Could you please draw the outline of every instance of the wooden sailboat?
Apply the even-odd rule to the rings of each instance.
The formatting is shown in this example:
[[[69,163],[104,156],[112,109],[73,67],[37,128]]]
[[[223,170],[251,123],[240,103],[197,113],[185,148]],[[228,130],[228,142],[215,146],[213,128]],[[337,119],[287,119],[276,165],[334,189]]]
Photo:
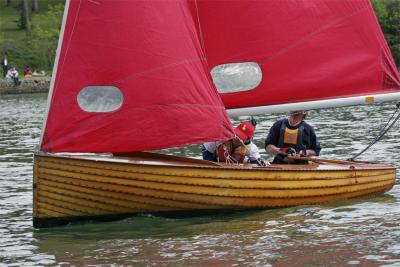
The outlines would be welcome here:
[[[233,130],[227,114],[235,116],[301,109],[362,104],[399,98],[400,79],[384,38],[368,1],[307,1],[294,3],[290,1],[175,1],[72,1],[67,1],[49,99],[49,106],[39,152],[35,153],[34,166],[33,222],[35,227],[46,227],[83,219],[101,219],[116,218],[142,212],[163,213],[214,211],[226,209],[263,208],[312,204],[385,192],[394,185],[396,170],[390,165],[309,158],[309,165],[274,165],[260,167],[249,164],[226,164],[141,151],[233,138]]]

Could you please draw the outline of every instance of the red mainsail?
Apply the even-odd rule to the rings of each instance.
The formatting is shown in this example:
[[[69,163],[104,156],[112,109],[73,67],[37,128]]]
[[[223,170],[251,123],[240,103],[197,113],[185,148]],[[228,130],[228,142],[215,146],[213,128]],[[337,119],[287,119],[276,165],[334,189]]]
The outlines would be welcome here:
[[[143,1],[73,0],[66,3],[67,12],[64,16],[63,37],[59,46],[59,54],[56,65],[49,110],[40,150],[50,152],[117,152],[151,150],[216,140],[225,140],[233,137],[232,127],[220,98],[212,82],[187,0],[173,1]],[[123,101],[119,108],[110,112],[89,112],[80,108],[78,96],[84,88],[91,87],[99,91],[102,86],[111,87],[122,93]]]
[[[227,109],[260,106],[278,105],[288,103],[312,101],[377,94],[400,92],[400,77],[369,0],[310,0],[296,1],[290,0],[268,1],[232,1],[228,0],[208,1],[194,1],[191,11],[198,21],[198,27],[210,69],[221,64],[247,62],[255,62],[260,66],[262,73],[262,81],[255,89],[242,92],[220,94]]]

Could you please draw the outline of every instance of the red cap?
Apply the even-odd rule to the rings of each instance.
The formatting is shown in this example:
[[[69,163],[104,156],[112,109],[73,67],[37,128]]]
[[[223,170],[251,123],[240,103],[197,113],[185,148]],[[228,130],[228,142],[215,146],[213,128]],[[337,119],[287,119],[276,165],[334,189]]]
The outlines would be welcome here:
[[[248,140],[246,139],[251,139],[254,135],[255,129],[253,125],[249,122],[245,121],[246,122],[241,122],[234,130],[235,134],[244,141]]]

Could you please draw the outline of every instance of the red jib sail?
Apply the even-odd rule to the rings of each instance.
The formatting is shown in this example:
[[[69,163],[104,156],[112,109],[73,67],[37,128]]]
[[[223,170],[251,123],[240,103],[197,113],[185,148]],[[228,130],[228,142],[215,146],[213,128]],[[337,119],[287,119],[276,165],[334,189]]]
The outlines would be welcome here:
[[[377,94],[399,93],[400,87],[400,77],[369,0],[312,0],[296,1],[290,0],[268,1],[232,1],[228,0],[210,1],[194,1],[191,11],[199,22],[198,27],[210,69],[221,64],[248,62],[254,62],[259,65],[262,73],[261,83],[254,90],[221,94],[223,102],[228,109],[259,106],[279,105],[288,103],[314,101]]]
[[[116,152],[150,150],[216,140],[225,140],[233,137],[232,127],[220,98],[213,85],[187,0],[173,1],[122,1],[100,0],[73,0],[67,2],[64,18],[63,37],[59,46],[59,54],[56,64],[49,111],[40,150],[51,152]]]

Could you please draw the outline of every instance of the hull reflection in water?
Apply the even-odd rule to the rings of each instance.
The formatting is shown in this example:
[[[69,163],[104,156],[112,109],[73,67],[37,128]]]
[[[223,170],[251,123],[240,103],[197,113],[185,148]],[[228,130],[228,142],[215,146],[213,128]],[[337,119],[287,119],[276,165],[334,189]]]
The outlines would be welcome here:
[[[39,153],[35,154],[34,177],[34,227],[46,227],[65,224],[76,220],[115,219],[139,213],[189,213],[195,211],[215,211],[233,209],[268,208],[313,204],[380,193],[389,190],[394,184],[397,170],[389,165],[339,161],[326,161],[318,163],[313,162],[307,165],[275,165],[264,167],[253,167],[249,165],[234,166],[188,158],[141,152],[115,155],[51,154]]]

